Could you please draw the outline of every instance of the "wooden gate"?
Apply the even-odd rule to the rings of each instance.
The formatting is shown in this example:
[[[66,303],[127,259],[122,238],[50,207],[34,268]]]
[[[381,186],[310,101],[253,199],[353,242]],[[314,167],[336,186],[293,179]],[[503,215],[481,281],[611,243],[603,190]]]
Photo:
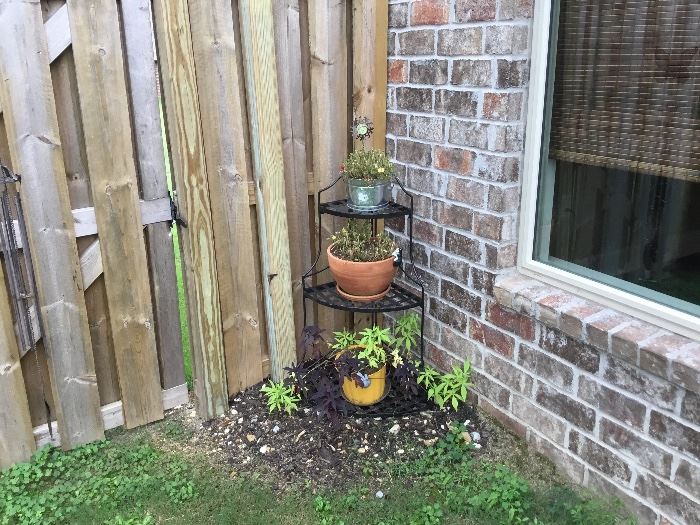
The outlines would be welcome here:
[[[211,418],[226,410],[229,396],[271,375],[278,378],[296,358],[296,335],[302,327],[300,275],[312,263],[315,192],[335,178],[337,167],[352,145],[349,130],[353,109],[375,121],[375,147],[383,148],[385,130],[387,5],[373,0],[126,0],[46,0],[36,1],[0,0],[0,159],[23,177],[20,187],[38,292],[36,308],[43,324],[36,357],[18,346],[7,296],[0,274],[0,391],[9,393],[0,399],[0,468],[27,458],[36,446],[52,440],[67,449],[104,437],[104,430],[123,424],[129,429],[162,418],[164,410],[188,400],[183,364],[167,173],[172,169],[175,201],[187,227],[180,227],[196,404],[200,417]],[[343,321],[319,312],[315,320],[329,329]],[[42,385],[53,420],[47,422]]]

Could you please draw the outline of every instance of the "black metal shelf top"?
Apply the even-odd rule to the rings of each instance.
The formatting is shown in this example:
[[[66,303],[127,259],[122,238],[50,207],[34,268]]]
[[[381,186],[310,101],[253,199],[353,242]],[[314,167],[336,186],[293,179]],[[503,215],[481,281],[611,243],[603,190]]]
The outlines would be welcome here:
[[[405,206],[392,201],[382,208],[372,211],[360,211],[354,210],[348,206],[347,199],[343,199],[324,203],[321,203],[319,207],[319,213],[343,217],[373,219],[384,219],[397,217],[411,215],[411,209]]]
[[[408,310],[417,307],[423,307],[423,300],[419,296],[408,290],[394,283],[391,284],[391,288],[388,294],[380,300],[372,302],[355,302],[344,299],[337,292],[335,282],[329,282],[317,286],[304,288],[304,297],[324,306],[340,310],[367,313],[375,313]]]

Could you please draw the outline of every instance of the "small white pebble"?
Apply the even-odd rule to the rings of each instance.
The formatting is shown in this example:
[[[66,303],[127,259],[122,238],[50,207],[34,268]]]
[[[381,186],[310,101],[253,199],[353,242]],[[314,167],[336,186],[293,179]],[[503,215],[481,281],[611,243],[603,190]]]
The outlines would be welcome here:
[[[399,424],[395,424],[390,428],[388,432],[391,434],[396,435],[398,434],[400,430],[400,426]]]
[[[379,490],[375,493],[375,497],[379,499],[383,499],[384,497],[384,493],[380,490]]]
[[[470,419],[468,419],[464,421],[464,425],[465,427],[469,425],[470,423]]]
[[[280,431],[280,427],[277,425],[275,425],[272,430],[272,432],[276,434],[277,433]]]
[[[481,436],[479,432],[473,431],[475,432],[471,432],[471,436],[473,441],[475,442],[479,442],[481,440]]]
[[[237,420],[238,424],[242,424],[244,420],[244,419],[245,418],[241,417]]]
[[[404,449],[398,449],[397,452],[397,454],[403,454],[405,453]]]
[[[265,445],[263,445],[259,450],[261,454],[266,454],[269,452],[270,448],[269,446]]]
[[[475,443],[474,446],[475,449],[481,449],[482,447],[482,445],[478,443]]]

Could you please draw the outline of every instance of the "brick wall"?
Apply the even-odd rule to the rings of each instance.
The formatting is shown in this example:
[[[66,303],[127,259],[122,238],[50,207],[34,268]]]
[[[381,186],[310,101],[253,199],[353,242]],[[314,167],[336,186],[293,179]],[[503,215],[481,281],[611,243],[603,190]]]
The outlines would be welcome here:
[[[577,482],[622,498],[644,523],[700,523],[700,347],[698,343],[517,274],[516,263],[518,211],[521,184],[533,0],[390,0],[387,151],[395,161],[399,178],[414,195],[417,269],[428,291],[426,330],[428,359],[443,369],[469,358],[475,367],[474,381],[479,405],[559,466],[561,471]],[[388,225],[403,245],[407,244],[405,223],[395,220]],[[394,192],[398,201],[406,201],[400,192]]]

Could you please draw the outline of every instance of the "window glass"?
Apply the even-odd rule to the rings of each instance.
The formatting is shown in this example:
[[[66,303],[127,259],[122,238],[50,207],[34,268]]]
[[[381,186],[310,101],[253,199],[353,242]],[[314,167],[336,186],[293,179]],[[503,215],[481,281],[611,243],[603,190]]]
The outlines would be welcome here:
[[[695,0],[562,0],[553,2],[546,110],[544,119],[534,259],[637,294],[700,316],[700,3]]]

